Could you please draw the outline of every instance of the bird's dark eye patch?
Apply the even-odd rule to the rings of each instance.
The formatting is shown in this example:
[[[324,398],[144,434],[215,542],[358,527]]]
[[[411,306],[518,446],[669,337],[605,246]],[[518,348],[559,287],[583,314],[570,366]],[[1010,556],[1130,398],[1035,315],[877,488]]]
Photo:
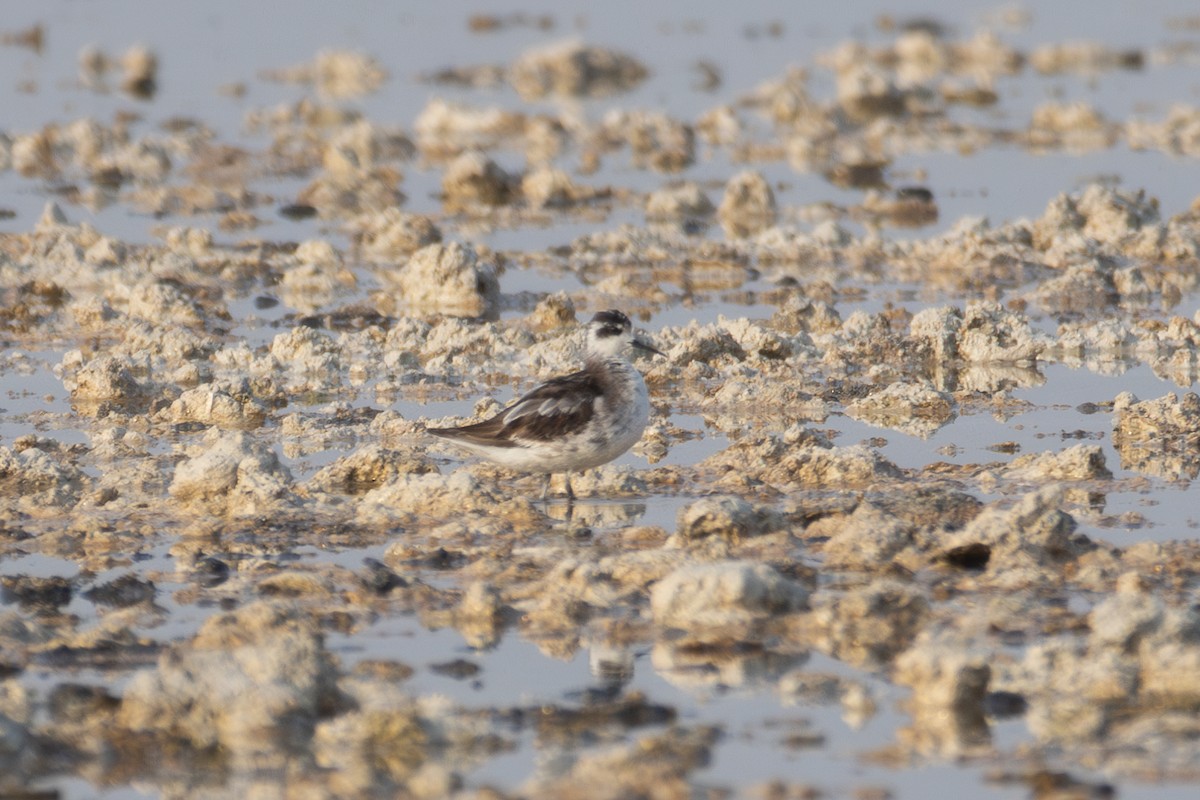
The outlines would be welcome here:
[[[595,331],[598,338],[605,338],[619,336],[624,332],[623,328],[617,325],[607,324],[600,327]]]

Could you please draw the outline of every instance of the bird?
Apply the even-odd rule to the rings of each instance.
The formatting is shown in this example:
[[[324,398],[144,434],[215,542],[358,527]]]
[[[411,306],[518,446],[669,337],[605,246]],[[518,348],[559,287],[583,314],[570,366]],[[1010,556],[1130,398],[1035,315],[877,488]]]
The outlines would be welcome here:
[[[542,501],[548,496],[552,473],[565,473],[567,504],[575,502],[569,474],[608,463],[624,453],[640,439],[649,419],[649,396],[643,377],[629,359],[634,349],[661,356],[665,354],[635,335],[629,317],[617,309],[597,312],[587,325],[585,360],[581,370],[543,382],[487,420],[458,427],[428,428],[427,433],[449,441],[505,467],[547,475]]]

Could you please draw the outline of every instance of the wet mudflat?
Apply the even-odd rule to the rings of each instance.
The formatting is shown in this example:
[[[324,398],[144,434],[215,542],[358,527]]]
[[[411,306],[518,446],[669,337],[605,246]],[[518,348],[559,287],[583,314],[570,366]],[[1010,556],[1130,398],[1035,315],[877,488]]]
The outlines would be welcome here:
[[[1069,4],[1052,13],[970,6],[939,16],[903,4],[792,17],[765,6],[488,10],[448,14],[312,7],[288,21],[221,4],[166,21],[119,3],[101,10],[64,3],[0,31],[13,117],[0,134],[0,796],[711,797],[1191,797],[1200,781],[1200,537],[1191,484],[1200,470],[1200,217],[1195,209],[1200,21],[1185,4],[1152,6],[1135,27]],[[572,481],[580,502],[537,502],[543,481],[471,459],[422,430],[488,415],[529,386],[578,364],[581,319],[611,306],[625,310],[666,357],[638,360],[651,391],[652,424],[632,453]]]

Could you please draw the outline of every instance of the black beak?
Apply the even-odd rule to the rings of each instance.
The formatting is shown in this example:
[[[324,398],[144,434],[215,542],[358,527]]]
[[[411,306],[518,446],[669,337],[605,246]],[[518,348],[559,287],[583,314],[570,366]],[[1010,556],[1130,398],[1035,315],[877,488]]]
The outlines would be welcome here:
[[[651,345],[639,339],[634,339],[632,343],[633,347],[656,355],[665,357],[666,355]]]

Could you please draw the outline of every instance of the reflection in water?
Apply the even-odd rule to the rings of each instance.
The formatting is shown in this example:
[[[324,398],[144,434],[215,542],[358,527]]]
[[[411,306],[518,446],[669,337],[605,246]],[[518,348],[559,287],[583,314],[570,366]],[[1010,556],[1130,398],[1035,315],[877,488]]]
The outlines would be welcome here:
[[[1113,443],[1120,455],[1123,468],[1172,480],[1194,479],[1200,471],[1200,397],[1191,391],[1178,398],[1172,393],[1159,398],[1140,402],[1130,393],[1121,394],[1114,403],[1113,430]]]
[[[599,499],[577,500],[573,502],[554,500],[545,502],[543,511],[549,518],[566,522],[579,527],[602,528],[613,528],[635,523],[647,513],[647,503],[641,500],[628,500],[612,501]]]
[[[636,654],[632,648],[601,640],[588,641],[589,653],[589,668],[593,677],[605,687],[615,689],[626,685],[633,679]]]
[[[686,690],[701,690],[773,688],[783,674],[802,665],[809,657],[807,652],[786,652],[772,651],[750,643],[733,643],[726,645],[704,645],[688,640],[665,641],[659,639],[652,649],[651,662],[658,674],[673,685]]]
[[[1046,379],[1036,365],[1021,365],[1013,363],[990,363],[988,364],[971,364],[958,371],[956,375],[956,390],[992,394],[1007,389],[1037,387],[1044,384]]]

